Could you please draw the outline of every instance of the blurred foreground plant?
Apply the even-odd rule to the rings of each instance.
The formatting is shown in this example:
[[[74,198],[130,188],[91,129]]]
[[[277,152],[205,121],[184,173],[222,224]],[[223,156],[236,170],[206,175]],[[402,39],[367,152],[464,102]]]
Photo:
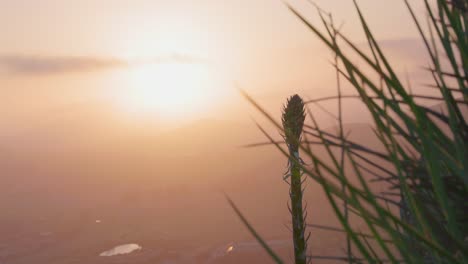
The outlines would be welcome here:
[[[309,139],[298,146],[312,162],[313,168],[308,168],[299,163],[302,171],[322,187],[342,227],[352,242],[353,253],[349,249],[347,257],[331,256],[327,258],[352,263],[468,263],[468,126],[465,114],[468,109],[468,2],[464,0],[423,0],[430,27],[424,30],[409,3],[404,0],[429,56],[430,65],[427,69],[432,77],[432,83],[426,86],[431,95],[418,95],[410,93],[410,87],[402,82],[374,37],[357,4],[356,9],[367,40],[367,50],[355,44],[335,27],[330,15],[317,8],[325,31],[320,30],[291,6],[290,10],[335,54],[336,60],[334,65],[338,75],[354,87],[357,94],[316,99],[305,103],[318,103],[324,100],[337,99],[340,105],[342,99],[361,99],[372,117],[375,134],[384,147],[383,151],[375,150],[346,138],[342,132],[337,135],[322,129],[310,113],[312,125],[305,125],[304,133]],[[352,224],[340,209],[339,203],[346,203],[351,213],[365,224],[366,234]],[[282,126],[250,97],[244,94],[248,100],[274,124],[281,130]],[[272,144],[291,159],[295,157],[262,129]],[[371,185],[372,181],[385,182],[388,189],[386,194],[375,191]],[[336,156],[336,150],[342,150],[351,168],[346,170]],[[325,148],[328,157],[319,156],[311,150],[310,145],[319,145]],[[439,111],[419,103],[420,99],[430,100],[445,110]],[[368,70],[362,70],[357,64],[365,64]],[[340,117],[339,122],[341,131],[344,124]],[[349,181],[354,177],[358,181]]]

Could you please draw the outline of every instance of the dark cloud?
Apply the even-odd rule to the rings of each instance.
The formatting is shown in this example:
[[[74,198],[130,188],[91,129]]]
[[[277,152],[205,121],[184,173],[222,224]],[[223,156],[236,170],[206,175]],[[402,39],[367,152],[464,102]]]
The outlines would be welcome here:
[[[207,63],[204,59],[194,57],[189,55],[181,54],[172,54],[167,56],[155,57],[129,62],[120,59],[109,57],[89,57],[67,56],[58,57],[42,56],[10,55],[0,55],[0,73],[16,74],[21,75],[44,75],[70,73],[77,73],[94,71],[118,68],[127,67],[137,64],[144,64],[167,63],[175,62],[180,63]]]

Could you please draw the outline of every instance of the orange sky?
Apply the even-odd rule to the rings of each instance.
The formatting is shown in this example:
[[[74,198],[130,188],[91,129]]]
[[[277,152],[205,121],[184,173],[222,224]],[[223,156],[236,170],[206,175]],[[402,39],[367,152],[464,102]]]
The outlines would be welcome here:
[[[243,148],[246,144],[265,142],[265,138],[252,121],[252,116],[276,139],[281,140],[280,132],[256,112],[239,93],[238,88],[244,89],[279,120],[284,99],[296,92],[306,99],[336,94],[335,72],[329,62],[333,56],[302,23],[278,0],[0,0],[0,165],[1,170],[0,205],[7,221],[33,229],[29,222],[44,217],[34,237],[42,231],[64,232],[63,251],[43,240],[48,251],[32,250],[60,262],[62,257],[86,256],[105,243],[133,238],[145,248],[162,249],[154,241],[164,230],[164,241],[194,240],[197,247],[227,241],[252,239],[224,200],[223,193],[228,193],[262,234],[270,234],[271,238],[284,237],[290,231],[283,225],[291,220],[286,204],[288,185],[281,180],[288,161],[274,147]],[[423,69],[425,54],[402,0],[358,0],[376,35],[398,74],[411,76],[415,88],[426,80]],[[335,22],[344,22],[343,31],[361,47],[365,45],[352,0],[315,0],[321,7],[334,13]],[[350,140],[377,145],[363,110],[356,101],[344,102],[345,120],[347,127],[355,129]],[[306,199],[320,204],[310,212],[315,222],[336,225],[331,219],[332,212],[318,186],[310,182],[311,191],[306,191]],[[321,22],[307,0],[287,0],[316,25]],[[331,132],[336,122],[316,106],[310,106],[316,119]],[[13,242],[21,247],[26,256],[37,261],[27,244]],[[97,219],[102,220],[99,231],[76,228],[90,224],[94,225]],[[329,234],[316,241],[326,248],[333,248]],[[20,239],[28,237],[7,225],[0,225]],[[322,105],[330,112],[336,111],[336,102],[329,102]],[[32,249],[45,248],[34,239]],[[343,85],[346,95],[352,92],[350,85]],[[51,229],[42,229],[45,222]]]
[[[203,111],[194,108],[191,118],[220,117],[221,111],[225,116],[249,119],[246,113],[247,105],[236,90],[236,84],[246,90],[268,106],[277,111],[285,97],[295,91],[311,98],[335,93],[333,72],[327,60],[332,57],[316,39],[287,9],[281,1],[271,0],[202,1],[104,0],[63,1],[55,0],[8,0],[1,3],[0,14],[0,88],[5,102],[1,107],[2,118],[14,120],[19,116],[29,119],[67,107],[90,104],[107,111],[116,107],[114,98],[126,100],[135,97],[136,102],[153,98],[158,104],[169,103],[178,92],[167,94],[169,100],[161,101],[160,97],[167,95],[149,92],[152,83],[161,83],[157,74],[150,73],[133,82],[129,63],[154,63],[159,64],[176,63],[193,64],[195,71],[206,68],[208,79],[203,91],[186,92],[197,87],[188,87],[181,91],[193,97],[202,94],[203,100],[198,103],[211,106]],[[414,62],[411,51],[417,47],[416,34],[402,1],[374,0],[360,0],[360,4],[378,38],[384,41],[407,70],[412,70]],[[320,6],[333,12],[336,21],[344,22],[343,30],[358,43],[363,41],[353,4],[347,0],[317,0]],[[306,0],[288,1],[300,10],[314,23],[319,23],[318,17]],[[136,95],[131,93],[142,83],[148,86]],[[182,74],[166,81],[171,83],[176,79],[189,79]],[[176,80],[173,89],[183,86]],[[121,112],[122,116],[127,116],[129,112]]]

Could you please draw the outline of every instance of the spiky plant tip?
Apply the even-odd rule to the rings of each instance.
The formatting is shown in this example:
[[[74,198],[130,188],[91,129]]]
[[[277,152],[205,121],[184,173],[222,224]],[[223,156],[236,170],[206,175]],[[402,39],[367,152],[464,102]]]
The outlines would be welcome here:
[[[296,94],[288,98],[286,105],[283,109],[282,121],[284,130],[285,139],[287,143],[292,150],[297,151],[299,144],[304,124],[305,116],[305,109],[304,102],[299,95]]]

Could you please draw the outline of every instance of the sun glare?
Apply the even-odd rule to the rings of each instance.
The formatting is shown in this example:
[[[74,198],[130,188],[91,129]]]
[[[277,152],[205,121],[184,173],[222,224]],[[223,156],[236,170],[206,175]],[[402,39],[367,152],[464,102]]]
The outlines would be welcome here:
[[[155,64],[134,65],[129,71],[127,90],[122,94],[121,103],[127,110],[133,113],[144,114],[155,114],[163,118],[171,118],[185,116],[189,116],[206,110],[211,106],[218,95],[215,92],[214,77],[207,66],[189,63],[159,63]]]

